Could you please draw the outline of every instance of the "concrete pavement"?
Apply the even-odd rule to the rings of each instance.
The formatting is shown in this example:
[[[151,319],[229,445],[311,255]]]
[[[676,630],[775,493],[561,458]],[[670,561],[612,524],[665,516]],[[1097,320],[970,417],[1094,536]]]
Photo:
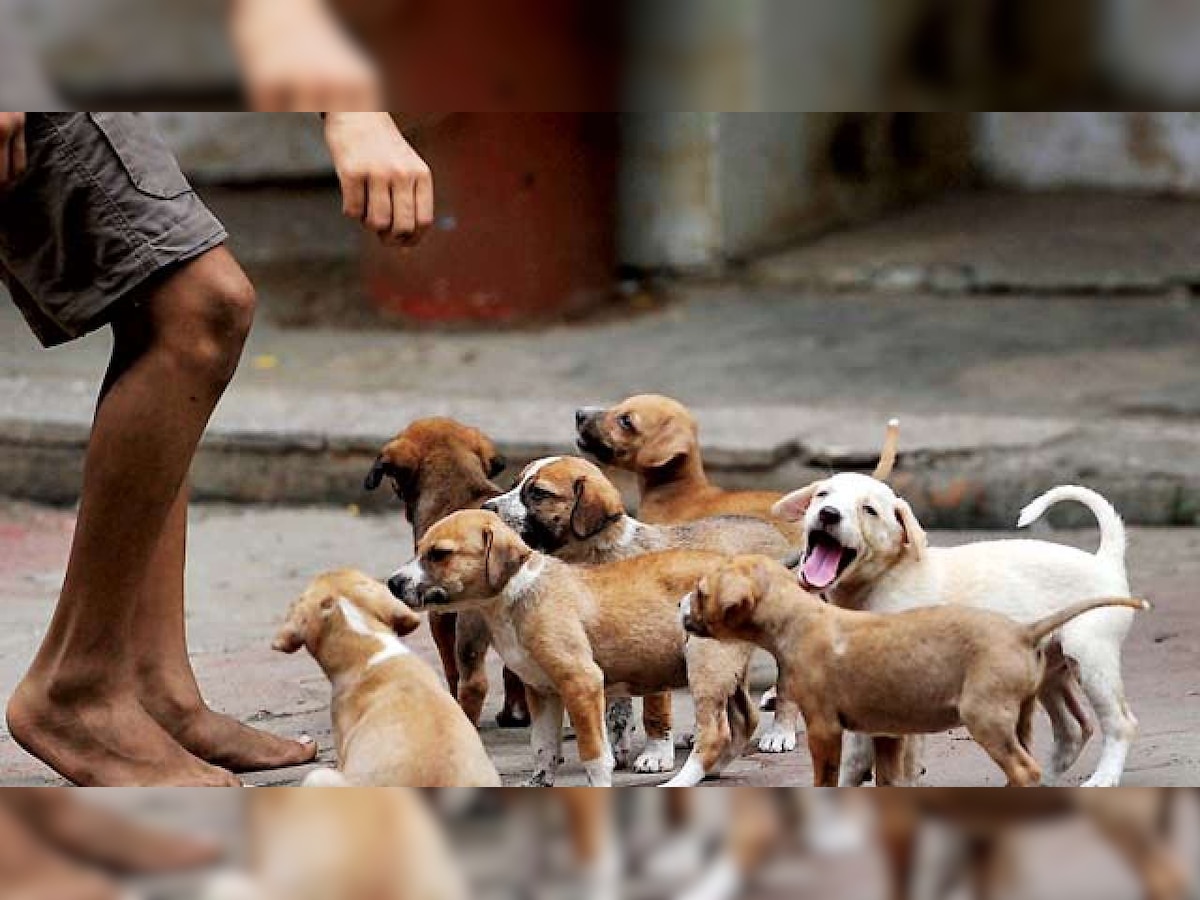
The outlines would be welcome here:
[[[271,652],[269,643],[288,604],[316,571],[349,564],[383,576],[408,558],[412,536],[396,510],[385,516],[363,516],[335,509],[236,509],[204,506],[194,510],[188,619],[194,660],[207,697],[218,708],[281,733],[314,735],[321,743],[323,760],[330,760],[329,685],[305,654],[289,657]],[[1127,780],[1130,784],[1183,785],[1200,783],[1200,611],[1193,588],[1200,576],[1200,530],[1141,528],[1131,531],[1130,568],[1135,589],[1155,601],[1156,609],[1138,619],[1126,647],[1125,669],[1129,698],[1142,724],[1142,734],[1131,756]],[[11,503],[0,506],[0,697],[8,696],[31,656],[48,619],[61,579],[73,521],[68,512]],[[930,739],[928,784],[996,785],[1000,776],[985,756],[959,733]],[[812,783],[806,752],[779,757],[751,754],[733,765],[722,785],[799,785]],[[508,784],[518,783],[530,770],[527,732],[501,731],[493,726],[499,692],[494,690],[485,715],[483,737]],[[26,785],[55,783],[54,777],[0,733],[0,783]],[[584,782],[572,742],[567,745],[564,784]],[[302,770],[256,775],[255,784],[296,784]],[[1091,548],[1096,539],[1094,530],[1043,535]],[[427,661],[436,659],[425,628],[409,640]],[[1072,778],[1081,779],[1095,762],[1099,744],[1094,740]],[[773,679],[772,666],[764,656],[754,672],[758,689]],[[687,695],[677,696],[679,726],[688,729],[692,714]],[[936,545],[978,538],[975,534],[935,533]],[[618,784],[654,784],[662,779],[618,774]],[[1039,721],[1038,748],[1048,746],[1044,723]],[[493,656],[493,684],[498,684],[498,664]]]

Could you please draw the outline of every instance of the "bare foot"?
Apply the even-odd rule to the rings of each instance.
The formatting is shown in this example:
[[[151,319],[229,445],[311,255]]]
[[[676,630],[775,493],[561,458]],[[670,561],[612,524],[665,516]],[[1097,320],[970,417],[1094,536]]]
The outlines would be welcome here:
[[[142,706],[176,741],[200,759],[234,772],[256,772],[307,764],[317,757],[318,747],[311,737],[305,736],[297,740],[279,737],[243,724],[231,717],[214,712],[205,705],[193,681],[179,690],[171,690],[171,678],[145,676],[141,680],[145,687],[139,692]]]
[[[22,822],[48,844],[73,859],[122,875],[147,875],[192,869],[212,864],[221,856],[220,847],[212,842],[175,835],[158,829],[139,825],[124,816],[110,811],[68,790],[11,789],[0,789],[0,808],[6,806],[20,816]]]
[[[86,687],[65,690],[58,686],[48,686],[28,676],[17,688],[6,712],[10,732],[20,746],[74,784],[85,786],[165,786],[236,787],[241,785],[233,775],[206,763],[186,751],[144,710],[135,695],[107,695]]]
[[[12,812],[0,806],[0,900],[116,900],[121,895],[116,885],[99,875],[75,865],[40,842],[32,834]]]

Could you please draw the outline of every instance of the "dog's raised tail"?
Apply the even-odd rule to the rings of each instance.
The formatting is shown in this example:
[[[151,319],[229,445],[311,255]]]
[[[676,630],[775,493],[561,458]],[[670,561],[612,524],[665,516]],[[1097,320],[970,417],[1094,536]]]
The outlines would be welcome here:
[[[1018,521],[1018,528],[1025,528],[1042,517],[1050,507],[1064,501],[1075,501],[1087,507],[1096,516],[1101,534],[1100,545],[1096,555],[1107,560],[1124,571],[1126,547],[1126,536],[1124,523],[1112,504],[1093,490],[1081,486],[1069,485],[1054,488],[1032,502],[1022,511]]]
[[[1041,620],[1026,626],[1026,635],[1031,645],[1037,644],[1075,618],[1098,608],[1113,607],[1125,607],[1143,611],[1151,610],[1151,605],[1146,599],[1127,598],[1103,598],[1084,601],[1067,607]]]
[[[900,421],[894,417],[887,424],[884,443],[880,454],[880,458],[872,477],[877,480],[886,482],[893,472],[897,456],[900,431]]]

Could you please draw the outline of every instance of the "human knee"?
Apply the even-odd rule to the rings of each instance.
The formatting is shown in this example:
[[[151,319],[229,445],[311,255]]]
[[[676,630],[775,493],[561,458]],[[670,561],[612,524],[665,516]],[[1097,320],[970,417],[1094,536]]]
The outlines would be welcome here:
[[[256,306],[256,296],[253,286],[239,268],[232,264],[224,267],[207,269],[185,299],[171,305],[171,313],[165,324],[167,342],[177,363],[185,368],[222,386],[232,378],[251,328]]]

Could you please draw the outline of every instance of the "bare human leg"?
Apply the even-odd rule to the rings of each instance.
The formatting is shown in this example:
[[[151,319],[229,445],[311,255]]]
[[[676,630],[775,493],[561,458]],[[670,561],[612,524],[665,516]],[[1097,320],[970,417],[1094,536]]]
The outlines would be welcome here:
[[[113,874],[152,874],[190,869],[213,864],[222,852],[216,844],[139,825],[123,816],[83,799],[74,791],[66,789],[0,788],[0,815],[7,811],[14,814],[26,828],[55,850],[80,863],[96,866]]]
[[[24,822],[20,814],[0,802],[0,900],[118,900],[120,893],[115,884],[104,877],[72,861],[43,843]]]
[[[188,654],[184,606],[188,497],[186,484],[177,495],[138,597],[138,610],[133,627],[137,661],[138,693],[143,708],[186,749],[199,758],[235,772],[252,772],[303,764],[315,758],[318,748],[310,737],[295,742],[260,731],[210,709],[203,700]]]
[[[109,375],[97,409],[85,464],[83,494],[65,584],[43,643],[7,708],[11,734],[25,749],[75,784],[100,786],[153,785],[236,786],[236,778],[188,753],[141,705],[137,670],[139,657],[137,617],[146,614],[141,598],[151,567],[203,431],[236,366],[253,317],[253,289],[227,250],[218,248],[170,273],[130,302],[113,325],[115,344]],[[153,615],[170,616],[170,610],[155,609]]]

